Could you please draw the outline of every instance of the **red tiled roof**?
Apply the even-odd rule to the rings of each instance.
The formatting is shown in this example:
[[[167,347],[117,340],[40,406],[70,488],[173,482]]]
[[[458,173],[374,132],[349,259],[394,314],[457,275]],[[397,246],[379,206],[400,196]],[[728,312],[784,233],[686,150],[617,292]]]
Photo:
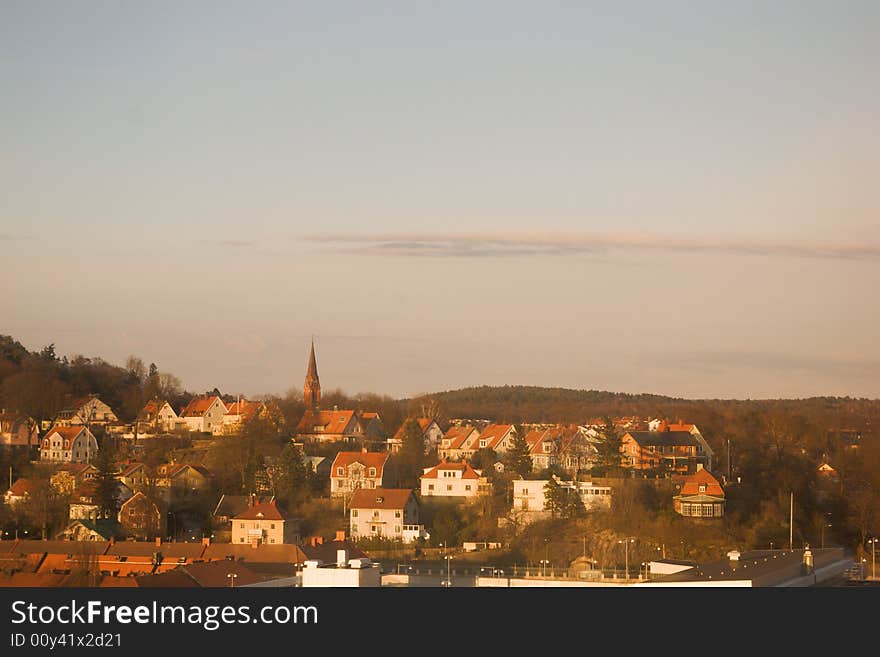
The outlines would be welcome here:
[[[239,401],[234,402],[227,407],[226,415],[240,415],[243,420],[248,420],[254,417],[263,406],[263,402],[241,399],[239,403]]]
[[[438,479],[440,470],[455,470],[462,471],[461,479],[479,479],[480,474],[467,463],[449,463],[444,461],[435,466],[421,476],[424,479]]]
[[[408,501],[413,494],[412,489],[392,489],[378,488],[376,489],[358,489],[352,497],[349,508],[366,509],[401,509],[405,507]]]
[[[12,486],[8,491],[11,496],[22,497],[25,495],[30,495],[33,491],[33,480],[26,478],[19,478],[14,482]]]
[[[486,448],[491,449],[495,449],[505,436],[514,426],[510,424],[489,424],[480,434],[479,441],[487,440]]]
[[[348,467],[354,463],[359,463],[366,467],[375,467],[379,478],[383,477],[383,469],[388,460],[389,456],[387,452],[361,452],[339,452],[334,459],[331,469],[331,476],[337,476],[337,467],[343,467],[347,473]]]
[[[429,418],[413,418],[419,426],[423,434],[427,431],[433,420]],[[404,436],[405,429],[408,421],[404,421],[394,436],[393,440],[398,441],[402,441]]]
[[[320,411],[308,410],[304,414],[297,427],[296,432],[300,434],[343,434],[346,429],[355,418],[355,410]]]
[[[215,400],[220,401],[221,407],[222,405],[225,411],[225,406],[220,398],[216,396],[198,397],[193,399],[182,411],[180,415],[182,417],[200,417],[204,415],[215,401]]]
[[[449,449],[458,449],[462,448],[463,444],[466,440],[473,432],[477,431],[475,427],[469,425],[467,426],[453,426],[448,429],[443,438],[450,440]]]
[[[44,437],[45,439],[56,433],[60,435],[64,439],[72,441],[82,432],[88,430],[83,426],[53,426]]]
[[[233,518],[237,520],[287,520],[288,517],[285,511],[278,507],[276,501],[274,500],[264,503],[259,503],[251,507]]]
[[[707,469],[703,468],[698,470],[694,473],[686,477],[680,493],[681,495],[686,496],[702,494],[720,497],[724,497],[725,493],[717,480]],[[706,490],[701,492],[699,489],[700,484],[706,484]]]

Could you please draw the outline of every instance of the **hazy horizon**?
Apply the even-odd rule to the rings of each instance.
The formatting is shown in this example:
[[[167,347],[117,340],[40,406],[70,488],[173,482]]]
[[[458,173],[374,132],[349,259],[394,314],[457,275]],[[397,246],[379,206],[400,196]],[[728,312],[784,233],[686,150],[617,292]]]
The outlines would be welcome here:
[[[7,92],[0,110],[0,254],[7,270],[1,330],[34,351],[54,341],[58,355],[98,356],[120,365],[130,353],[179,376],[187,389],[258,395],[301,388],[313,333],[323,388],[404,396],[482,385],[528,385],[724,399],[842,396],[880,398],[880,306],[874,301],[880,284],[880,130],[880,2],[773,2],[472,3],[238,3],[192,1],[141,4],[8,2],[0,6],[0,81]]]

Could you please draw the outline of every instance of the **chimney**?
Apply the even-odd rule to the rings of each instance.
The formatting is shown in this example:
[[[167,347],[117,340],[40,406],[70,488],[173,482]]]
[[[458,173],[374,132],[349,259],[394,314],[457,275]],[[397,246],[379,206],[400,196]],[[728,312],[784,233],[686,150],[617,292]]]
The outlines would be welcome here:
[[[314,536],[310,537],[310,545],[313,547],[324,544],[323,543],[323,537],[319,536]]]
[[[211,540],[210,537],[203,537],[202,540],[202,545],[204,546],[208,546],[211,544]]]
[[[698,462],[696,465],[696,471],[698,472],[702,470],[703,468],[703,464]]]
[[[110,547],[116,546],[115,545],[115,536],[111,535],[109,541]]]
[[[344,549],[338,549],[337,552],[337,567],[341,568],[345,567],[347,563],[348,557],[347,551]]]
[[[728,558],[732,562],[738,562],[740,557],[740,552],[736,550],[732,550],[727,553]]]
[[[366,447],[362,447],[361,450],[362,453],[367,453],[367,451],[368,451]]]
[[[338,405],[334,404],[333,410],[336,411],[338,411]]]
[[[154,543],[156,548],[161,547],[162,540],[160,537],[156,537]]]
[[[345,541],[346,539],[346,532],[343,530],[337,530],[335,536],[335,540],[338,541]]]

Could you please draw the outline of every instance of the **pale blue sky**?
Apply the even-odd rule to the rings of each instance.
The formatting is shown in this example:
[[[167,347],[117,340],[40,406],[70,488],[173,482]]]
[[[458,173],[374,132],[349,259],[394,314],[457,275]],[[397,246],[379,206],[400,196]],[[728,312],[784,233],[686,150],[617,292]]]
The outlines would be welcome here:
[[[880,397],[877,288],[880,283],[880,38],[879,2],[416,2],[226,3],[0,2],[0,253],[8,273],[2,327],[33,349],[53,340],[60,353],[98,355],[119,363],[131,352],[179,375],[187,386],[253,394],[302,386],[310,333],[317,333],[319,366],[324,386],[401,395],[480,384],[522,383],[694,396],[753,397],[828,394]]]

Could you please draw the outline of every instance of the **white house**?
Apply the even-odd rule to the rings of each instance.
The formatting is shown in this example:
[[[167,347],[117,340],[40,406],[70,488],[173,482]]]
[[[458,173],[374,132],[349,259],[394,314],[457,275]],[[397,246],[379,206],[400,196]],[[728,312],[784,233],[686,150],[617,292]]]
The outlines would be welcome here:
[[[88,463],[97,455],[98,445],[95,437],[86,426],[56,426],[49,430],[42,440],[40,452],[41,461],[65,463]]]
[[[468,425],[464,426],[451,426],[441,438],[438,447],[438,456],[442,459],[455,459],[468,458],[473,455],[477,448],[475,446],[480,435],[479,430],[472,426]]]
[[[418,504],[411,489],[379,489],[360,489],[355,492],[350,503],[350,534],[353,539],[373,537],[404,541],[404,525],[418,525],[419,517]],[[408,536],[413,536],[411,527],[408,531]]]
[[[138,417],[138,421],[144,423],[150,427],[162,431],[169,432],[174,430],[180,420],[178,415],[167,401],[157,400],[151,400],[144,407]]]
[[[480,470],[476,470],[466,463],[449,463],[444,461],[432,467],[425,468],[421,477],[421,497],[452,497],[473,498],[479,495],[489,493],[491,488]]]
[[[75,399],[70,402],[65,409],[61,411],[55,421],[56,426],[77,426],[95,424],[105,424],[118,422],[118,418],[109,406],[94,395],[89,396]]]
[[[510,449],[516,436],[516,428],[511,424],[491,424],[484,428],[474,446],[476,450],[483,449],[491,449],[500,454],[504,453]]]
[[[217,434],[222,433],[223,418],[228,410],[218,395],[194,398],[181,412],[180,417],[189,431]]]

